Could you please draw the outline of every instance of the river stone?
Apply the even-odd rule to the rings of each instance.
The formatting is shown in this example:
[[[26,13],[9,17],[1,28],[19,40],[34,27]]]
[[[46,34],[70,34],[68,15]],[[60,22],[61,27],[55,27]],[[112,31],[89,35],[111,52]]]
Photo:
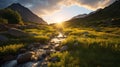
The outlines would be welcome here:
[[[60,44],[56,44],[54,48],[55,48],[55,50],[59,51],[60,49]]]
[[[51,62],[59,62],[60,61],[59,57],[55,56],[56,57],[52,57],[51,59],[48,60]]]
[[[43,48],[45,50],[47,50],[51,47],[49,45],[45,45]]]
[[[27,34],[21,30],[19,29],[14,28],[10,28],[8,31],[8,34],[12,36],[17,37],[27,36]]]
[[[8,41],[8,38],[6,36],[0,35],[0,41]]]
[[[68,46],[64,46],[59,50],[62,51],[66,51],[68,48]]]
[[[18,56],[17,59],[17,63],[19,64],[27,62],[32,60],[36,60],[37,58],[35,56],[35,52],[31,51],[29,52],[27,52]]]
[[[46,50],[42,49],[37,49],[39,50],[34,50],[35,54],[35,57],[38,59],[36,60],[40,60],[44,58],[47,54],[46,55]]]

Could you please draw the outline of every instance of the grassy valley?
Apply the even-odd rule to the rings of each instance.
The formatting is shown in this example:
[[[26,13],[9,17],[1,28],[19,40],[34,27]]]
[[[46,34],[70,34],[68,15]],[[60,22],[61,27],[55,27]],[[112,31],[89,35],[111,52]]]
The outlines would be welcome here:
[[[51,67],[115,67],[113,66],[118,67],[120,66],[119,61],[120,63],[120,57],[119,59],[120,53],[120,27],[120,13],[119,15],[120,10],[119,7],[120,1],[116,1],[111,5],[103,9],[101,9],[98,11],[83,18],[75,18],[70,20],[63,23],[63,32],[66,36],[67,34],[67,38],[62,42],[61,47],[63,46],[67,46],[66,50],[62,52],[59,52],[51,54],[51,57],[55,57],[57,56],[59,60],[59,62],[51,63],[51,61],[48,65]]]
[[[23,18],[23,16],[22,12],[13,9],[14,7],[10,6],[13,8],[11,9],[6,8],[1,10],[0,11],[0,65],[3,67],[30,67],[80,67],[120,67],[120,33],[120,13],[119,15],[120,10],[119,7],[120,1],[115,2],[109,6],[99,10],[94,13],[87,16],[83,18],[75,18],[62,23],[57,23],[48,25],[48,24],[39,23],[33,22],[34,20],[30,22],[30,19],[26,18],[28,19]],[[32,15],[31,12],[25,13],[27,14],[35,17],[37,15]],[[43,20],[38,17],[36,17],[40,20],[38,21],[42,21]],[[21,6],[17,4],[17,7]],[[15,3],[14,6],[16,5]],[[29,20],[29,21],[25,21],[28,20]]]
[[[103,28],[99,31],[94,30],[96,29],[88,28],[65,28],[64,31],[65,35],[66,33],[68,37],[62,42],[61,46],[68,46],[68,49],[67,50],[63,52],[59,52],[51,54],[51,58],[52,57],[58,56],[60,60],[60,62],[50,63],[49,64],[50,67],[98,67],[96,66],[101,67],[112,67],[114,66],[119,67],[120,65],[119,63],[120,59],[119,60],[120,52],[120,35],[117,33],[113,33],[116,32],[120,32],[119,30],[115,31],[113,31],[117,28],[114,29],[113,27],[112,29],[108,28]],[[109,34],[109,32],[106,31],[108,31],[111,30]],[[117,29],[119,29],[118,27]],[[108,30],[105,30],[106,29]]]

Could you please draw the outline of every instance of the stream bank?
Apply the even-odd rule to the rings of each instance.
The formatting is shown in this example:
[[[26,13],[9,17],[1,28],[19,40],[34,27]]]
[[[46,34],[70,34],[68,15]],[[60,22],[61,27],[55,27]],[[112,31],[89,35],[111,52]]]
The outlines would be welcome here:
[[[65,36],[61,33],[59,33],[59,35],[51,39],[49,43],[46,45],[42,45],[38,43],[33,45],[30,45],[28,48],[31,50],[24,53],[19,54],[15,60],[12,60],[7,62],[2,65],[2,67],[47,67],[47,63],[49,62],[53,62],[58,60],[57,59],[56,57],[52,58],[50,58],[50,54],[52,53],[59,52],[65,50],[65,47],[59,48],[61,44],[61,42],[67,37]]]

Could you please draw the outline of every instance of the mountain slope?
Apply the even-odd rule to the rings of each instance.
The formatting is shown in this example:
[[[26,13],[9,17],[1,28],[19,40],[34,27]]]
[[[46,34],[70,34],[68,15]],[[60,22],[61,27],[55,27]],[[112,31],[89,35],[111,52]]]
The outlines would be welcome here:
[[[68,22],[73,24],[77,24],[78,25],[79,24],[84,26],[88,26],[95,25],[93,26],[100,25],[105,25],[106,26],[111,24],[119,25],[120,27],[120,21],[119,23],[120,19],[120,0],[116,1],[112,4],[110,6],[103,8],[105,9],[101,9],[98,11],[93,12],[95,13],[90,14],[87,16],[83,18],[78,18],[69,20]],[[117,19],[117,23],[115,24],[114,19],[116,21]]]
[[[46,22],[44,20],[33,13],[27,8],[18,3],[13,3],[13,4],[7,7],[8,8],[9,8],[13,10],[18,11],[22,17],[23,21],[26,22],[33,22],[46,24]]]
[[[83,18],[87,16],[89,14],[82,14],[78,15],[72,18],[73,19],[79,18]]]

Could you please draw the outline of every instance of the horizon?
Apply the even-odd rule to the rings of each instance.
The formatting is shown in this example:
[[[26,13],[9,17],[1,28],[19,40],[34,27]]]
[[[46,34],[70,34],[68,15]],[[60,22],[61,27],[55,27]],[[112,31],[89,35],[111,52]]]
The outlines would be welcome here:
[[[72,5],[74,6],[66,7],[62,7],[62,9],[61,10],[46,16],[42,16],[43,19],[49,24],[54,23],[58,23],[63,22],[69,20],[78,15],[83,14],[88,14],[92,12],[94,10],[85,9],[87,8],[76,6],[78,5]]]
[[[74,0],[76,1],[68,0],[69,1],[60,0],[46,0],[42,1],[44,0],[34,1],[28,1],[22,0],[24,1],[18,0],[1,0],[0,4],[0,8],[4,8],[12,4],[13,3],[19,3],[28,8],[34,13],[38,16],[42,18],[44,19],[42,20],[45,20],[48,24],[53,23],[61,22],[66,21],[70,19],[75,16],[82,14],[89,14],[91,12],[96,10],[100,8],[103,8],[109,5],[115,1],[116,0],[110,0],[102,1],[104,0],[96,1],[97,0],[93,1],[84,0],[86,1],[79,0],[81,1]]]

